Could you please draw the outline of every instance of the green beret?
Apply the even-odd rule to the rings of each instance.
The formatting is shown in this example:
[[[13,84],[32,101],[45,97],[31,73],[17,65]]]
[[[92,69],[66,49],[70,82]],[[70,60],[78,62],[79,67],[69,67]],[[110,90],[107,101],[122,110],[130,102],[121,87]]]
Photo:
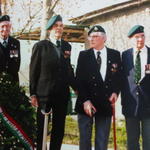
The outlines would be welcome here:
[[[101,32],[106,33],[104,29],[104,28],[99,25],[95,25],[92,27],[91,28],[88,32],[88,36],[89,35],[93,32]]]
[[[60,15],[56,15],[52,17],[51,17],[48,22],[46,28],[46,30],[52,29],[50,28],[58,21],[62,21],[62,17]]]
[[[129,32],[128,35],[129,38],[133,36],[135,34],[139,33],[143,33],[144,31],[144,27],[140,25],[136,25],[132,27]]]
[[[0,22],[6,21],[10,21],[10,17],[7,15],[2,15],[4,16],[0,16]]]

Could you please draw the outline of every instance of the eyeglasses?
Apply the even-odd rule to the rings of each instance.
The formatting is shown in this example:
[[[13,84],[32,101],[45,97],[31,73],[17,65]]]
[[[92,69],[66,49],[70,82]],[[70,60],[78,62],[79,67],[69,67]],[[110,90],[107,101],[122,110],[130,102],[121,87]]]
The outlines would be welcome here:
[[[139,39],[144,39],[146,37],[144,36],[138,36],[134,38],[138,40]]]

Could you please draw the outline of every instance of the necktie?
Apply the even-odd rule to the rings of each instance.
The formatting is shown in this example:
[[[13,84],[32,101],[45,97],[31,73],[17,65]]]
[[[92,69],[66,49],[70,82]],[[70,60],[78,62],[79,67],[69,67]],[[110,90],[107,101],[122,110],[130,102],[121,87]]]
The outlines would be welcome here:
[[[142,51],[138,51],[135,61],[135,83],[138,84],[140,79],[141,79],[141,65],[140,52]]]
[[[101,66],[101,57],[100,56],[101,52],[98,51],[97,54],[97,62],[99,70],[100,70]]]
[[[59,48],[61,45],[61,43],[58,39],[56,42],[56,46]]]
[[[7,47],[7,43],[5,39],[3,42],[3,46],[6,47]]]

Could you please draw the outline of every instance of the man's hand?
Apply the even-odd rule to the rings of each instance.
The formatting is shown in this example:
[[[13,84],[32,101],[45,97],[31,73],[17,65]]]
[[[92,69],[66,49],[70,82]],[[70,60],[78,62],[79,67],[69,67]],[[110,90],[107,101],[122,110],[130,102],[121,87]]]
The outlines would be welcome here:
[[[38,100],[36,96],[31,96],[31,105],[34,107],[38,107]]]
[[[117,100],[118,97],[116,93],[112,93],[112,94],[109,99],[109,101],[110,101],[113,106]]]
[[[74,91],[76,95],[78,95],[78,91],[76,90]]]
[[[64,56],[65,58],[69,58],[71,54],[71,51],[66,51],[68,50],[64,51]]]
[[[85,113],[89,116],[92,117],[93,115],[96,111],[96,109],[90,101],[89,100],[85,102],[84,101],[83,105]]]

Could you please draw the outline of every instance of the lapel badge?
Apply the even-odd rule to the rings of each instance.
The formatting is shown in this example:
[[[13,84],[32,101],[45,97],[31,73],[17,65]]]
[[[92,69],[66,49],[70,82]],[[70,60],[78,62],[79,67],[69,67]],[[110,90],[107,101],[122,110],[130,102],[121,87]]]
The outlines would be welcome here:
[[[94,30],[96,33],[98,30],[98,29],[95,25]]]
[[[115,73],[116,71],[117,73],[118,64],[115,63],[113,64],[112,65],[111,71]]]
[[[16,57],[17,59],[18,55],[18,50],[10,50],[10,58],[12,58]]]

